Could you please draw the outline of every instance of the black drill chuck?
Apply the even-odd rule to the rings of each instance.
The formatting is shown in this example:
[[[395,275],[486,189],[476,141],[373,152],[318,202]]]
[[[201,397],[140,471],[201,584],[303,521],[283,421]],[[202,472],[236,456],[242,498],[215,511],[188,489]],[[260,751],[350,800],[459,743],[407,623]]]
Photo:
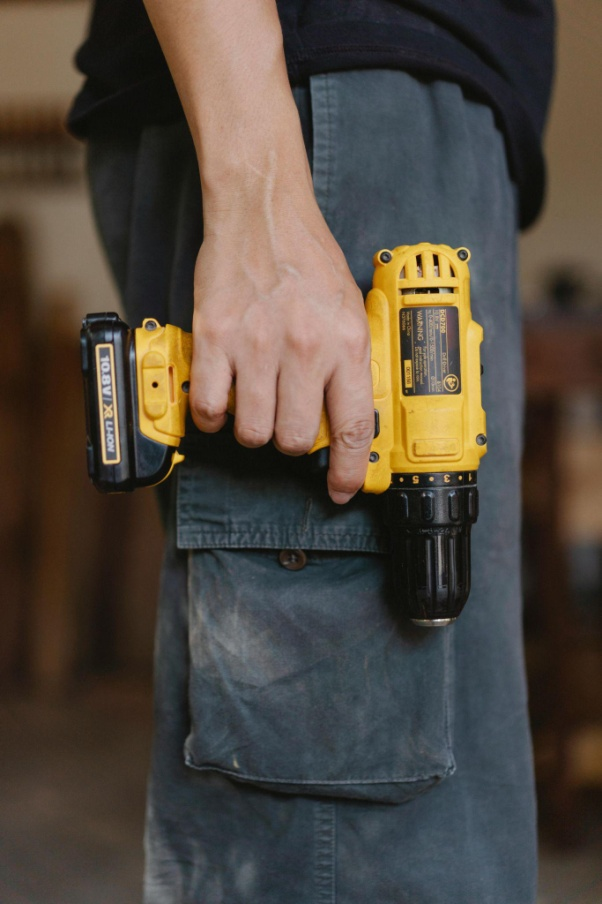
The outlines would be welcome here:
[[[421,626],[436,626],[447,625],[459,616],[470,592],[470,530],[478,515],[478,494],[475,472],[413,475],[394,474],[391,488],[386,492],[386,516],[390,533],[395,593],[411,620]]]

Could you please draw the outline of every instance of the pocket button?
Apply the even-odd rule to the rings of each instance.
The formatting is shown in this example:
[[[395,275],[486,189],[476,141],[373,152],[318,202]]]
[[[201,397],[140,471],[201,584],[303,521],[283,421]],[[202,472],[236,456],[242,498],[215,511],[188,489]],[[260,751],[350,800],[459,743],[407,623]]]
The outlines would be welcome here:
[[[289,570],[295,571],[303,569],[307,562],[307,555],[302,549],[284,549],[279,552],[279,563],[285,568]]]

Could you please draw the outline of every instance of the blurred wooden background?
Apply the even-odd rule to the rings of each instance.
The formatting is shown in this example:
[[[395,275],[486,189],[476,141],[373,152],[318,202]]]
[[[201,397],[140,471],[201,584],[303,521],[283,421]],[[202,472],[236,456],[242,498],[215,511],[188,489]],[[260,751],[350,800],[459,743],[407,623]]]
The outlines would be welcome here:
[[[47,299],[41,314],[33,317],[29,294],[28,253],[25,230],[16,222],[0,222],[0,311],[4,349],[0,371],[0,497],[3,503],[0,524],[0,569],[3,587],[3,629],[0,633],[0,678],[5,685],[16,683],[45,694],[66,693],[85,675],[116,673],[150,680],[153,624],[161,551],[162,533],[152,492],[106,498],[95,492],[87,478],[85,459],[85,430],[78,333],[74,325],[73,300],[61,294]]]

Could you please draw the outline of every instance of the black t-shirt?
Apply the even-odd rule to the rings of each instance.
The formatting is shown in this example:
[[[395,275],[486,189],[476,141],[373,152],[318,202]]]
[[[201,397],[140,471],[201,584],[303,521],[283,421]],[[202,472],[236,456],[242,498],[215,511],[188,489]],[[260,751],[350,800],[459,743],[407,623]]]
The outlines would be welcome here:
[[[427,79],[440,78],[459,83],[470,96],[491,105],[506,139],[510,169],[520,191],[522,225],[528,225],[540,210],[545,180],[541,140],[551,87],[553,63],[554,13],[553,0],[322,0],[277,0],[283,31],[289,77],[293,84],[303,83],[311,74],[346,69],[395,67]],[[70,112],[69,127],[83,138],[96,121],[104,128],[123,129],[176,118],[183,115],[169,71],[141,0],[96,0],[88,37],[75,58],[86,80]]]

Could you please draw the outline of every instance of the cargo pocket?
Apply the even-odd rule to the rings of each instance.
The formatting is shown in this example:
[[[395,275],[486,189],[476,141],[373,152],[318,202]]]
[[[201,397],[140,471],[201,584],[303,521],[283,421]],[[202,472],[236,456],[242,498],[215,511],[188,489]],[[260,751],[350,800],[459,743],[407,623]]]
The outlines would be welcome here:
[[[378,555],[292,551],[219,549],[189,551],[190,674],[189,679],[190,731],[185,744],[185,763],[198,770],[213,770],[273,791],[402,803],[432,786],[455,770],[451,744],[452,628],[428,630],[416,628],[398,616],[389,591],[387,559]]]

